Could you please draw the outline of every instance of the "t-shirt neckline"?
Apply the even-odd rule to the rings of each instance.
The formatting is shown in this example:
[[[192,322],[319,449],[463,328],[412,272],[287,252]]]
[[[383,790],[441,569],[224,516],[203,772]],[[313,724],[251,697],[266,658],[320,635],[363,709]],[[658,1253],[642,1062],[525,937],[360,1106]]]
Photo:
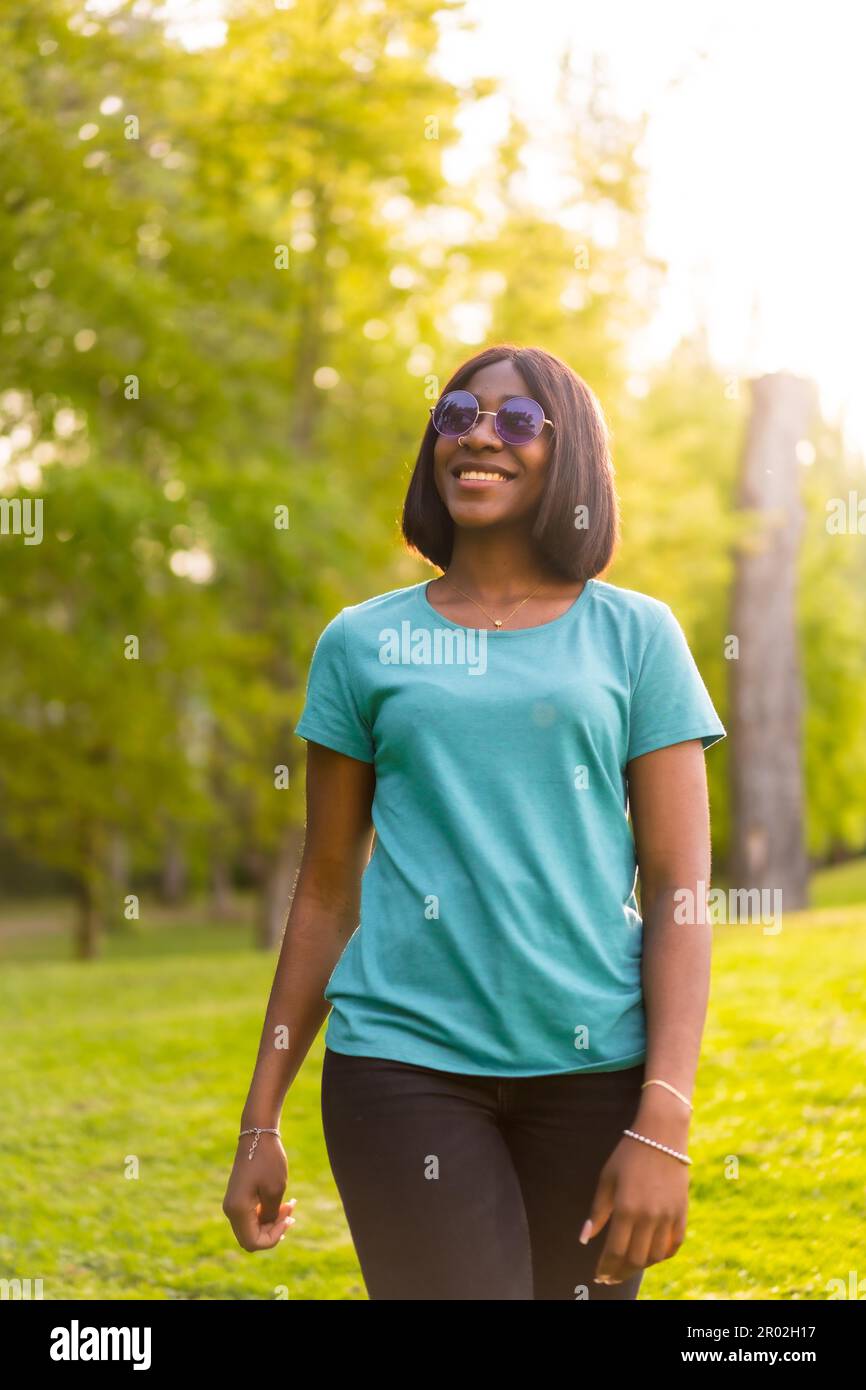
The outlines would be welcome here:
[[[511,629],[505,628],[481,629],[454,622],[437,611],[427,598],[427,587],[434,580],[425,580],[416,586],[416,594],[425,612],[440,622],[450,627],[466,631],[485,631],[497,639],[504,637],[513,638],[546,631],[570,620],[581,607],[596,581],[588,577],[580,593],[565,612],[547,622],[523,628]]]

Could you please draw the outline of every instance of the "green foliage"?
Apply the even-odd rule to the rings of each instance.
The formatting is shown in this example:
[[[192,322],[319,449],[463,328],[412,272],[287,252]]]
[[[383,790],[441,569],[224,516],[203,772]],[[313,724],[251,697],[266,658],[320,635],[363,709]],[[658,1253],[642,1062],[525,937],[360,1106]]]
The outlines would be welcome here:
[[[131,0],[100,16],[76,0],[37,0],[0,14],[6,80],[0,90],[0,301],[0,490],[4,500],[42,499],[43,543],[0,535],[0,777],[5,833],[30,856],[72,872],[90,902],[119,902],[109,861],[118,837],[128,848],[132,876],[157,869],[168,843],[179,845],[198,884],[215,861],[268,863],[303,814],[301,742],[293,734],[314,639],[340,606],[421,578],[428,569],[401,549],[397,521],[432,399],[458,363],[484,341],[534,342],[566,358],[596,390],[611,421],[624,524],[622,548],[607,578],[665,598],[680,617],[723,719],[731,548],[744,525],[731,505],[745,407],[696,343],[682,345],[638,397],[631,392],[630,341],[646,322],[665,271],[644,246],[646,184],[636,153],[644,126],[625,122],[562,69],[559,97],[566,135],[556,152],[568,179],[563,206],[536,210],[524,195],[530,133],[513,117],[481,177],[463,186],[447,182],[441,161],[457,140],[460,110],[497,93],[490,78],[454,85],[431,63],[442,20],[461,21],[462,3],[384,0],[374,8],[300,0],[284,11],[266,0],[232,3],[225,44],[194,52],[167,36],[157,16]],[[824,499],[844,483],[839,440],[825,430],[808,486],[802,617],[808,702],[806,750],[812,853],[863,843],[866,830],[862,539],[826,535]],[[709,759],[716,859],[723,859],[729,836],[725,744]]]
[[[866,842],[866,536],[861,532],[836,534],[828,526],[828,508],[835,498],[847,503],[851,490],[863,498],[863,459],[847,455],[838,430],[819,420],[813,435],[814,463],[803,468],[804,529],[802,539],[799,602],[802,663],[806,698],[804,728],[804,763],[808,792],[808,847],[814,856],[824,856],[837,849],[860,849]]]
[[[722,722],[728,726],[725,638],[729,631],[728,597],[733,575],[732,546],[741,526],[732,509],[739,448],[745,421],[744,403],[737,384],[725,386],[699,342],[682,342],[666,364],[634,385],[642,394],[624,393],[621,409],[613,416],[618,488],[622,507],[623,542],[608,576],[612,582],[652,594],[670,604],[681,624]],[[712,815],[713,861],[724,861],[730,838],[727,768],[730,751],[727,738],[707,755],[707,769]]]

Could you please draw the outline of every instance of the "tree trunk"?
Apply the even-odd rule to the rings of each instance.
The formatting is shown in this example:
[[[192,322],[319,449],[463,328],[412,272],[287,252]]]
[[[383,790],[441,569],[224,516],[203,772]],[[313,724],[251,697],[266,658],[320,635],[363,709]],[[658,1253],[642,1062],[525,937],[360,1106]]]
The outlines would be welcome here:
[[[102,924],[110,934],[121,933],[131,925],[124,914],[125,899],[132,891],[130,884],[130,855],[128,839],[118,830],[114,829],[108,835],[106,854],[105,889],[107,895],[104,907],[104,920]]]
[[[808,905],[808,864],[804,842],[804,795],[801,756],[802,687],[796,636],[797,555],[803,520],[795,447],[809,430],[816,397],[811,382],[780,372],[752,381],[752,414],[743,451],[738,506],[756,511],[760,518],[759,539],[738,546],[730,632],[739,639],[739,657],[730,661],[731,759],[733,830],[731,864],[734,887],[781,890],[782,911]]]
[[[211,916],[216,920],[227,920],[232,914],[231,865],[227,856],[218,844],[211,855],[210,870],[211,896],[210,903]]]
[[[75,957],[80,960],[89,960],[97,957],[104,925],[98,893],[86,875],[80,882],[78,894],[78,913],[75,926]]]
[[[163,852],[160,882],[160,897],[162,902],[168,905],[177,905],[185,897],[187,888],[187,870],[185,853],[171,828]]]
[[[269,858],[261,876],[256,927],[256,944],[262,949],[273,949],[279,945],[285,928],[292,895],[293,885],[304,835],[303,829],[296,826],[287,826],[283,833],[277,849]]]
[[[112,919],[114,903],[112,897],[112,871],[119,867],[119,858],[114,856],[111,836],[102,823],[94,819],[86,819],[80,825],[80,857],[81,865],[78,882],[78,913],[74,929],[74,954],[79,960],[90,960],[98,956],[106,923]]]
[[[117,892],[120,900],[131,891],[129,886],[130,872],[130,856],[128,840],[120,831],[114,829],[109,838],[107,856],[107,873],[112,890]]]

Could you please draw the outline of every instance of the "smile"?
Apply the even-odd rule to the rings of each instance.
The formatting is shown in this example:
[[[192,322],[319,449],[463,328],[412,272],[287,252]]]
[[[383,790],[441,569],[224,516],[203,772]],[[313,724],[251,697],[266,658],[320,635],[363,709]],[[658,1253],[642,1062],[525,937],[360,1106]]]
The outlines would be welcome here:
[[[512,475],[499,470],[483,470],[467,467],[462,467],[457,469],[453,475],[457,481],[464,482],[505,483],[512,480]]]

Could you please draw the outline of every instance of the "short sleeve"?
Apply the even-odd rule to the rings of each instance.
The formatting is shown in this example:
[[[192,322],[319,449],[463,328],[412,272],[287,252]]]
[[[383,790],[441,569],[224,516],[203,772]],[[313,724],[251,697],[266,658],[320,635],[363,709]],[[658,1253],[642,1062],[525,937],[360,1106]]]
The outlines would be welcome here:
[[[323,630],[314,649],[307,682],[305,704],[295,728],[295,733],[304,739],[319,743],[352,757],[370,763],[374,762],[374,744],[371,731],[361,714],[353,687],[349,666],[344,613],[340,612]]]
[[[705,750],[727,735],[718,716],[691,652],[684,633],[672,610],[666,604],[663,616],[653,631],[645,649],[637,680],[631,693],[627,762],[645,753],[680,742],[699,738]]]

